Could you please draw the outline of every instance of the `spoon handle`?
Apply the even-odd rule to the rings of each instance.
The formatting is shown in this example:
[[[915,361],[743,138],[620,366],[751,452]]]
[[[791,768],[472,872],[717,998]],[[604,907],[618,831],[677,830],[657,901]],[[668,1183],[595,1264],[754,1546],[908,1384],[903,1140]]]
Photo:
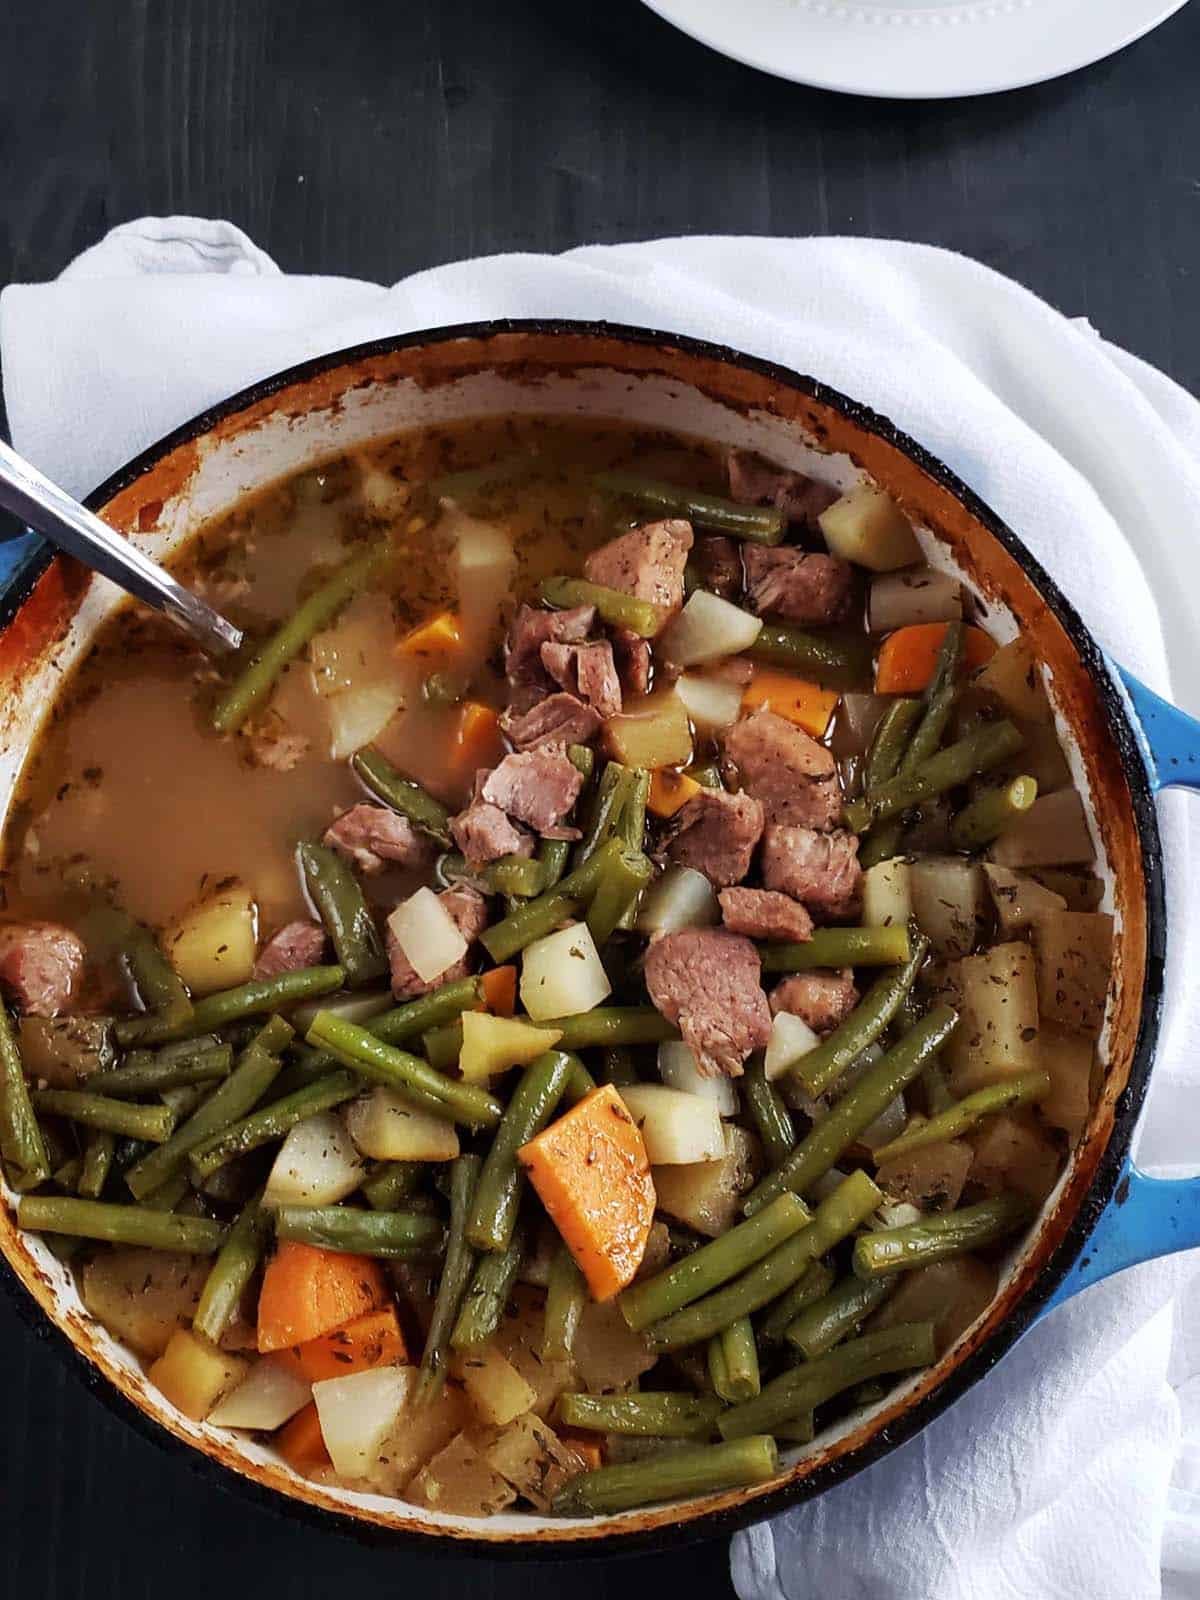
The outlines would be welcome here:
[[[164,569],[57,486],[0,439],[0,505],[60,548],[111,580],[132,595],[171,617],[212,653],[221,654],[239,649],[243,634],[195,594],[183,587]]]

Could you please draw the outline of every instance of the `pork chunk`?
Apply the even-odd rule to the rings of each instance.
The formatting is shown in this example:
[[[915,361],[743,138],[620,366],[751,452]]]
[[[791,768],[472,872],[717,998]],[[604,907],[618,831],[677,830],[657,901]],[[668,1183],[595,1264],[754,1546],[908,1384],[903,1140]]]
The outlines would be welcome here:
[[[66,1009],[74,995],[84,967],[85,951],[83,944],[70,929],[51,921],[6,923],[0,926],[0,984],[13,995],[24,1013],[36,1016],[54,1016]]]
[[[502,730],[519,752],[533,750],[549,744],[586,743],[599,731],[602,717],[590,706],[586,705],[572,694],[562,692],[551,694],[522,713],[511,707],[502,714],[500,721]]]
[[[580,644],[548,642],[541,647],[541,659],[543,666],[556,683],[590,707],[603,719],[620,714],[622,707],[622,690],[615,663],[612,644],[606,640]]]
[[[830,751],[791,722],[764,707],[733,725],[725,736],[725,752],[738,768],[744,790],[762,802],[767,824],[790,824],[819,829],[832,828],[841,815],[842,801],[834,757]]]
[[[387,940],[387,953],[391,971],[392,995],[399,1000],[414,998],[442,985],[466,977],[470,969],[470,954],[464,955],[462,959],[433,980],[425,982],[418,976],[389,930]],[[459,885],[443,892],[437,897],[459,928],[469,945],[474,943],[488,924],[487,903],[483,896],[469,886]]]
[[[778,467],[753,452],[737,449],[729,451],[728,466],[730,494],[733,499],[745,504],[772,505],[778,508],[789,522],[800,524],[812,531],[818,531],[818,516],[840,496],[838,491],[799,472]]]
[[[541,663],[541,648],[546,642],[577,643],[585,640],[595,620],[595,607],[586,605],[559,611],[548,611],[522,604],[515,615],[507,637],[504,656],[506,676],[512,688],[549,687],[550,682]]]
[[[667,849],[670,861],[703,872],[717,888],[725,888],[740,882],[749,870],[754,851],[763,831],[764,817],[762,804],[747,794],[730,794],[721,790],[704,788],[682,807],[675,818],[675,831]]]
[[[589,581],[626,593],[674,612],[682,605],[684,568],[693,543],[692,524],[685,519],[669,519],[637,527],[607,543],[591,554],[585,562],[584,573]]]
[[[417,830],[409,820],[385,807],[361,802],[339,816],[323,835],[323,844],[343,855],[364,875],[373,875],[382,871],[388,861],[407,867],[424,867],[432,861],[435,848],[432,841]]]
[[[697,539],[692,554],[692,561],[700,576],[702,586],[723,598],[730,599],[739,593],[743,584],[742,559],[736,542],[731,538],[721,535],[708,535]]]
[[[323,925],[311,920],[296,920],[285,925],[276,931],[263,947],[254,966],[253,975],[255,979],[271,978],[287,972],[302,970],[320,963],[326,947],[326,933]]]
[[[732,931],[754,938],[801,942],[811,938],[813,924],[811,916],[803,905],[785,894],[770,890],[733,887],[721,890],[718,896],[725,927]]]
[[[507,855],[532,855],[533,840],[527,832],[516,825],[503,809],[477,797],[461,812],[450,821],[450,831],[460,850],[469,863],[476,866],[483,865]]]
[[[548,746],[524,753],[508,755],[486,778],[480,790],[480,798],[540,833],[556,829],[573,806],[583,784],[583,776],[572,763],[561,746]]]
[[[844,830],[825,832],[785,824],[767,826],[764,835],[762,858],[763,879],[768,888],[783,892],[802,902],[818,920],[845,918],[858,904],[862,873],[857,857],[859,842],[857,836]]]
[[[750,940],[724,929],[689,929],[663,936],[651,944],[645,959],[645,979],[653,1003],[668,1020],[677,1025],[704,1075],[741,1076],[746,1057],[754,1050],[765,1047],[771,1033],[771,1013],[761,986],[760,958]]]
[[[811,554],[790,546],[766,547],[750,545],[745,552],[748,597],[752,610],[761,615],[774,615],[801,627],[836,623],[845,617],[852,601],[854,579],[851,565],[840,558],[825,554]]]
[[[798,1016],[819,1034],[829,1033],[847,1017],[858,1003],[859,995],[850,969],[820,969],[797,974],[784,980],[771,992],[770,1009],[773,1014],[784,1011]]]
[[[612,645],[615,663],[624,694],[634,697],[647,693],[650,686],[652,659],[650,643],[629,628],[617,628],[613,630]]]

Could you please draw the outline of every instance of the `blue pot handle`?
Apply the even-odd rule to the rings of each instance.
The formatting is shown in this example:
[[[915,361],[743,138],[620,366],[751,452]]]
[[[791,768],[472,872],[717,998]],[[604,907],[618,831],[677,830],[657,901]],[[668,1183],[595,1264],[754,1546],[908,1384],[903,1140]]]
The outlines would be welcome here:
[[[1173,1181],[1144,1176],[1128,1158],[1112,1198],[1101,1214],[1083,1250],[1047,1304],[1046,1311],[1085,1288],[1126,1267],[1200,1245],[1200,1176]],[[1151,787],[1155,793],[1176,785],[1200,790],[1200,722],[1168,703],[1123,669],[1115,667],[1114,674],[1125,688]]]

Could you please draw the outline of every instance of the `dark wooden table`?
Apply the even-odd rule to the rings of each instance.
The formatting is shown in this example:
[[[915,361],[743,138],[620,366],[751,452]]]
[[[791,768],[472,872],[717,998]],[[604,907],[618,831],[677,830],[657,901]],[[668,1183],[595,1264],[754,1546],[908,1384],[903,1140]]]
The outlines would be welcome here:
[[[1200,388],[1195,266],[1200,259],[1200,4],[1121,56],[1056,84],[984,100],[915,106],[838,98],[782,84],[710,55],[628,0],[595,7],[543,0],[339,0],[3,0],[0,17],[0,282],[47,278],[113,224],[144,213],[218,214],[240,223],[289,271],[348,274],[388,282],[427,265],[477,254],[692,232],[906,236],[964,251],[1009,274],[1192,387]],[[569,1584],[572,1600],[609,1593],[715,1595],[730,1592],[724,1553],[716,1546],[621,1565],[531,1569],[382,1553],[297,1528],[227,1495],[116,1422],[35,1338],[3,1296],[0,1306],[0,1525],[7,1593],[31,1600],[190,1600],[271,1587],[299,1600],[371,1590],[536,1599]]]

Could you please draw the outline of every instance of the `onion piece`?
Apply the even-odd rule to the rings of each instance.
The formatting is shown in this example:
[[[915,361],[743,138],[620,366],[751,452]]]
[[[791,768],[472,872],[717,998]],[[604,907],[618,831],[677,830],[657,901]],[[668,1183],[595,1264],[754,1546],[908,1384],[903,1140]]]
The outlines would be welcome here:
[[[696,590],[660,638],[658,647],[663,658],[683,667],[697,665],[740,653],[753,644],[762,628],[762,619],[705,590]]]
[[[701,1073],[692,1049],[683,1041],[666,1041],[658,1045],[657,1064],[659,1075],[666,1086],[713,1102],[722,1117],[736,1116],[739,1110],[739,1098],[733,1081],[724,1075],[708,1076]]]
[[[286,1204],[326,1205],[334,1203],[351,1193],[361,1181],[364,1164],[341,1119],[332,1111],[311,1116],[292,1127],[279,1150],[269,1175],[263,1197],[263,1204],[271,1207]]]
[[[907,1113],[903,1097],[898,1095],[886,1106],[879,1116],[865,1129],[859,1134],[858,1141],[871,1151],[880,1148],[901,1134],[907,1122]]]
[[[722,1123],[714,1103],[697,1095],[658,1085],[640,1084],[619,1089],[620,1096],[641,1132],[647,1155],[652,1165],[683,1165],[721,1160],[725,1154],[725,1138]]]
[[[457,924],[432,890],[425,885],[397,906],[388,919],[388,928],[418,977],[425,983],[434,981],[466,955],[469,945]]]
[[[688,867],[673,864],[645,891],[636,924],[637,931],[649,935],[670,933],[688,928],[713,926],[720,921],[720,908],[715,889],[706,875]]]
[[[765,1075],[771,1082],[787,1073],[805,1055],[815,1048],[820,1042],[818,1035],[802,1018],[786,1011],[780,1011],[775,1015],[764,1059]]]
[[[611,985],[587,924],[577,922],[533,942],[523,951],[520,996],[526,1012],[535,1022],[582,1013],[594,1008],[611,993]]]
[[[217,1426],[252,1429],[273,1430],[281,1426],[306,1405],[311,1398],[311,1384],[290,1367],[270,1357],[258,1360],[241,1384],[217,1404],[206,1420]]]
[[[683,674],[676,682],[675,691],[696,728],[703,731],[722,729],[732,725],[739,717],[744,686],[717,678]]]
[[[962,590],[957,579],[926,566],[908,571],[880,575],[871,580],[868,605],[868,628],[873,633],[889,632],[904,626],[956,620],[962,616]]]

